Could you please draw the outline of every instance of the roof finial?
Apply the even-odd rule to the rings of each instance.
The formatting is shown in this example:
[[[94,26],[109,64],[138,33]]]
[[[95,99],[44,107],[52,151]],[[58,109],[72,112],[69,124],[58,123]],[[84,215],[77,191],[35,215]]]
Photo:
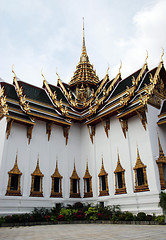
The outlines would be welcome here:
[[[163,47],[162,49],[163,51],[161,57],[161,62],[163,62],[164,51]]]
[[[109,68],[109,64],[108,62],[107,74],[108,75]]]
[[[122,67],[122,61],[120,59],[120,61],[119,73],[121,76],[121,72],[120,71]]]
[[[13,68],[14,64],[12,64],[12,71],[14,75],[14,79],[16,77],[15,72]]]
[[[147,64],[148,55],[148,51],[146,49],[147,55],[145,60],[145,64]]]
[[[83,41],[82,54],[86,54],[86,51],[85,40],[84,27],[84,16],[83,18]]]
[[[45,79],[43,72],[43,66],[41,69],[41,74],[43,78],[44,81]]]

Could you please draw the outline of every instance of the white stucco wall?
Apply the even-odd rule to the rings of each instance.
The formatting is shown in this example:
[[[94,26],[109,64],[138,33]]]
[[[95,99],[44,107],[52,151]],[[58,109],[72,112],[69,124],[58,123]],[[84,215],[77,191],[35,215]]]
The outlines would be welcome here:
[[[32,133],[32,138],[30,144],[28,144],[27,133],[27,127],[19,124],[13,123],[9,139],[5,141],[4,147],[0,147],[1,161],[1,175],[2,183],[0,187],[0,214],[31,211],[35,207],[51,207],[60,202],[65,204],[79,201],[98,202],[103,201],[109,205],[120,205],[122,210],[128,210],[133,212],[137,212],[143,210],[149,213],[159,213],[158,202],[158,195],[159,191],[156,166],[154,159],[155,154],[152,150],[153,146],[152,143],[153,135],[151,135],[152,128],[150,123],[153,122],[148,119],[148,127],[146,132],[138,116],[135,116],[128,120],[128,131],[125,139],[119,120],[113,116],[110,120],[109,138],[107,138],[102,123],[98,124],[96,128],[93,145],[91,142],[87,126],[73,123],[70,129],[68,143],[66,146],[66,140],[63,135],[63,128],[59,126],[53,125],[50,139],[48,142],[48,136],[46,133],[46,124],[41,121],[37,121]],[[83,177],[85,173],[86,163],[88,161],[89,172],[92,176],[92,182],[93,198],[87,198],[77,199],[69,198],[70,190],[70,176],[72,175],[74,164],[74,159],[77,172],[80,178],[80,183],[81,197],[83,197],[84,188],[83,181]],[[137,144],[139,151],[141,160],[147,167],[147,171],[148,183],[150,192],[134,193],[135,178],[133,168],[135,165],[137,157]],[[18,167],[22,173],[21,180],[21,190],[22,196],[5,196],[8,180],[8,172],[13,168],[17,150],[18,152]],[[43,193],[44,197],[29,197],[31,185],[31,174],[35,170],[37,162],[38,155],[39,153],[39,164],[41,172],[44,174],[43,183]],[[118,159],[117,152],[119,152],[120,161],[122,166],[125,170],[125,178],[127,194],[115,195],[115,176],[114,172],[116,168]],[[58,168],[60,173],[63,177],[62,182],[62,186],[63,198],[50,198],[51,188],[51,176],[55,170],[56,158],[58,161]],[[98,175],[101,169],[102,155],[105,169],[108,175],[109,196],[99,197],[99,180]],[[4,129],[5,121],[0,121],[2,129]],[[154,115],[150,108],[148,118],[152,118],[150,114]],[[157,120],[154,118],[154,122]]]

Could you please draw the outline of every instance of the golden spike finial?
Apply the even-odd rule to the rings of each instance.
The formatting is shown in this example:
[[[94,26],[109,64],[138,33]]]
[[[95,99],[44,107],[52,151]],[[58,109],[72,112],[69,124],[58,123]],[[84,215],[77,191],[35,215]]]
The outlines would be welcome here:
[[[147,64],[148,55],[148,51],[146,49],[147,55],[145,59],[145,64]]]
[[[121,74],[120,69],[121,71],[122,65],[122,61],[120,59],[120,65],[119,70],[119,74]]]
[[[12,64],[12,71],[14,75],[14,79],[16,77],[15,73],[14,68],[13,69],[14,64]]]
[[[110,68],[109,69],[109,65],[108,63],[107,74],[108,76],[108,72]]]
[[[41,68],[41,74],[43,78],[44,81],[45,79],[43,72],[43,68]]]
[[[17,165],[18,152],[18,149],[16,153],[15,165]]]
[[[58,75],[57,69],[56,67],[56,75],[58,76],[58,80],[60,80],[59,73]]]
[[[39,167],[39,154],[38,152],[37,164]]]
[[[161,62],[163,62],[164,51],[163,47],[162,49],[163,51],[161,55]]]

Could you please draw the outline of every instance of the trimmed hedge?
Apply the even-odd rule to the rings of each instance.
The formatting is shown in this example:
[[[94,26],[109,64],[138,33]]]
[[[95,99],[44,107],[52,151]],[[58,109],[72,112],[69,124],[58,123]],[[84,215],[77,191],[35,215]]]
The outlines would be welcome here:
[[[165,219],[164,215],[158,216],[152,215],[148,215],[144,212],[140,212],[136,215],[134,215],[130,212],[126,211],[127,212],[122,212],[119,207],[120,206],[108,206],[102,207],[98,205],[94,206],[89,205],[84,205],[81,203],[75,203],[73,206],[69,205],[65,208],[53,208],[50,210],[46,208],[35,208],[31,213],[9,215],[4,217],[0,217],[0,225],[4,223],[26,223],[47,222],[54,223],[68,221],[66,222],[81,221],[91,222],[96,221],[103,221],[108,220],[114,223],[138,221],[140,222],[143,221],[152,221],[160,224],[164,224]]]

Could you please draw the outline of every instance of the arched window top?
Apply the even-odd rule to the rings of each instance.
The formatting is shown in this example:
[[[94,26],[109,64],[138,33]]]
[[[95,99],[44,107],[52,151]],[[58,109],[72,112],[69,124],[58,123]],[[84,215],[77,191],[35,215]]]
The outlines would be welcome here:
[[[138,147],[137,148],[137,160],[134,168],[133,169],[135,170],[139,168],[146,168],[146,165],[144,165],[140,158]]]
[[[83,178],[83,179],[90,178],[91,180],[92,177],[89,172],[88,166],[88,162],[87,161],[85,174]]]
[[[118,159],[116,168],[114,172],[115,173],[122,172],[126,171],[122,168],[121,162],[120,164],[119,152],[118,155]]]
[[[80,179],[77,173],[75,166],[75,161],[74,163],[74,168],[71,176],[70,179],[75,179],[80,180]]]
[[[56,160],[56,167],[54,172],[51,177],[54,178],[63,178],[59,172],[58,167],[58,162]]]
[[[38,176],[43,177],[44,176],[41,171],[39,165],[39,154],[38,157],[36,168],[32,174],[30,175],[33,176]]]
[[[98,177],[105,176],[109,175],[108,174],[105,170],[103,160],[103,156],[102,159],[102,164],[100,172],[98,175]]]
[[[18,153],[17,152],[14,166],[8,173],[9,174],[13,174],[22,175],[22,174],[18,167],[17,159],[18,155],[17,157]]]

